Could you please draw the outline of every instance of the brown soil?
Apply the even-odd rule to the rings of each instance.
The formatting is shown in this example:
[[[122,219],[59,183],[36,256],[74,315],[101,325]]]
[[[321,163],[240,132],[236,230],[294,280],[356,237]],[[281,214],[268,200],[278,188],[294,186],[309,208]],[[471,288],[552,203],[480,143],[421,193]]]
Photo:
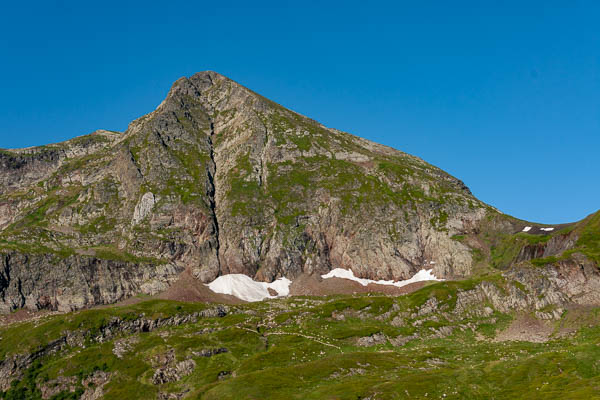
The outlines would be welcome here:
[[[301,295],[319,296],[340,294],[380,293],[395,296],[410,293],[424,286],[426,282],[414,283],[400,288],[388,285],[369,284],[368,286],[363,286],[357,282],[340,278],[321,279],[320,276],[303,274],[290,285],[290,296]],[[126,299],[113,304],[95,306],[90,309],[100,309],[110,307],[131,305],[151,299],[158,299],[188,302],[197,302],[231,304],[241,304],[246,302],[233,296],[215,293],[200,281],[193,277],[188,269],[180,275],[179,279],[163,292],[151,297],[137,296]],[[0,316],[0,326],[37,319],[50,315],[61,314],[65,312],[41,311],[34,311],[22,309],[13,313]]]
[[[426,282],[419,282],[407,285],[403,287],[398,287],[387,285],[371,284],[364,286],[357,282],[351,280],[340,278],[334,278],[322,279],[315,275],[309,275],[303,274],[290,284],[290,295],[310,295],[319,296],[337,294],[381,293],[394,296],[406,294],[413,292],[426,285]]]
[[[44,310],[42,311],[34,311],[25,309],[21,309],[16,311],[9,314],[0,315],[0,326],[3,326],[15,323],[21,322],[38,319],[46,316],[51,315],[59,314],[62,312],[56,312]]]
[[[233,296],[215,293],[200,281],[192,276],[191,272],[187,270],[180,275],[180,278],[165,291],[153,297],[158,299],[188,302],[205,302],[212,303],[235,304],[245,303],[246,302]]]
[[[514,319],[508,328],[498,334],[494,340],[495,342],[510,341],[524,341],[538,343],[542,343],[548,341],[554,330],[552,324],[537,319],[529,314],[521,314]]]

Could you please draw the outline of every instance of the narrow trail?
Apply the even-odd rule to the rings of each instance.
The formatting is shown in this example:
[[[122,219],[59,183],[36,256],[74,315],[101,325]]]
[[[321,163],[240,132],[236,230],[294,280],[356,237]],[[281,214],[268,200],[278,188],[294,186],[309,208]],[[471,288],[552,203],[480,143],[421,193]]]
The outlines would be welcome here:
[[[316,342],[325,346],[331,347],[336,349],[343,353],[341,347],[334,345],[330,343],[324,342],[312,336],[299,333],[291,332],[280,332],[282,331],[274,332],[266,332],[262,334],[261,333],[246,327],[240,326],[236,326],[237,328],[251,332],[255,334],[263,336],[278,335],[292,335],[302,337]]]
[[[323,345],[335,348],[339,350],[343,353],[343,350],[338,346],[328,343],[319,340],[314,337],[311,336],[298,333],[290,332],[269,332],[264,334],[265,336],[274,335],[293,335],[302,337],[307,339],[312,340]]]

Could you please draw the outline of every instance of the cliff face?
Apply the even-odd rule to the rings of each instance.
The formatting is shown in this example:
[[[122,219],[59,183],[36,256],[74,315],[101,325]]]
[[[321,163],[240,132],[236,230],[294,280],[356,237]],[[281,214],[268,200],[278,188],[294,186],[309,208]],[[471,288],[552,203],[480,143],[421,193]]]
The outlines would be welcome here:
[[[154,294],[167,289],[174,278],[182,269],[172,264],[148,265],[76,255],[63,258],[56,258],[50,255],[40,254],[29,255],[18,252],[9,252],[0,258],[0,284],[3,302],[0,303],[0,313],[5,313],[15,309],[25,307],[31,309],[52,309],[60,311],[69,311],[98,304],[113,303],[121,299],[141,293]]]
[[[78,308],[93,304],[113,302],[140,292],[152,293],[165,288],[185,267],[205,283],[223,274],[242,273],[266,282],[283,276],[293,279],[304,273],[324,273],[336,267],[352,269],[357,276],[374,279],[405,279],[426,266],[440,278],[466,277],[489,263],[497,249],[512,262],[538,257],[539,250],[525,250],[513,255],[515,245],[507,245],[497,237],[513,237],[526,223],[504,216],[475,198],[461,181],[415,157],[324,126],[280,106],[214,72],[204,72],[177,81],[157,110],[132,122],[124,134],[102,131],[56,145],[0,152],[0,249],[2,260],[0,276],[0,311],[26,306],[34,308]]]

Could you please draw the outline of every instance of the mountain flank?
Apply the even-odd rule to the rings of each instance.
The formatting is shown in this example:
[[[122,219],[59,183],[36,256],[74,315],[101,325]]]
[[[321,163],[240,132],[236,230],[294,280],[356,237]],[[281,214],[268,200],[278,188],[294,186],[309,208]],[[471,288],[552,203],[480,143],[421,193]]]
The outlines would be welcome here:
[[[0,399],[238,399],[242,398],[339,399],[435,398],[443,399],[600,398],[600,211],[572,224],[544,225],[515,219],[476,199],[461,181],[416,157],[324,126],[277,104],[210,70],[177,81],[156,110],[132,122],[125,132],[99,131],[61,143],[23,149],[0,150]]]
[[[597,301],[600,224],[598,212],[577,223],[550,227],[513,218],[476,199],[462,181],[416,157],[328,127],[287,109],[210,70],[177,80],[158,109],[132,122],[124,133],[99,131],[58,144],[22,149],[0,151],[0,311],[5,313],[22,308],[66,311],[115,302],[140,294],[157,295],[183,279],[206,283],[226,274],[245,274],[257,281],[270,282],[283,277],[293,280],[317,278],[336,268],[351,269],[357,277],[379,280],[406,280],[422,269],[432,269],[436,277],[453,280],[503,272],[529,284],[538,281],[553,287],[560,296],[554,303],[592,304]]]

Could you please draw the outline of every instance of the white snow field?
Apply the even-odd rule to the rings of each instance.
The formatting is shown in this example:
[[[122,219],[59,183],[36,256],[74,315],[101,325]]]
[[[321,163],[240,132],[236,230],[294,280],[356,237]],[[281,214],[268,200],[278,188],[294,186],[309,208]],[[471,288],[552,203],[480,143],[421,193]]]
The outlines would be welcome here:
[[[530,226],[526,226],[523,230],[523,232],[527,232],[531,230],[533,228]]]
[[[552,231],[556,228],[552,227],[548,227],[550,228],[541,228],[542,231]]]
[[[352,271],[340,268],[336,268],[321,277],[325,279],[336,277],[355,281],[365,286],[371,283],[382,285],[390,285],[398,287],[405,286],[412,283],[424,281],[439,281],[444,280],[436,278],[432,272],[432,269],[427,270],[423,269],[419,271],[412,277],[406,280],[401,281],[385,280],[378,280],[378,281],[356,277]]]
[[[286,278],[280,278],[271,283],[261,282],[255,281],[247,275],[241,274],[228,274],[219,277],[207,285],[213,292],[223,294],[232,295],[242,300],[253,302],[264,300],[266,298],[275,298],[289,295],[289,287],[292,282]],[[269,287],[274,290],[279,294],[273,297],[268,291]]]

